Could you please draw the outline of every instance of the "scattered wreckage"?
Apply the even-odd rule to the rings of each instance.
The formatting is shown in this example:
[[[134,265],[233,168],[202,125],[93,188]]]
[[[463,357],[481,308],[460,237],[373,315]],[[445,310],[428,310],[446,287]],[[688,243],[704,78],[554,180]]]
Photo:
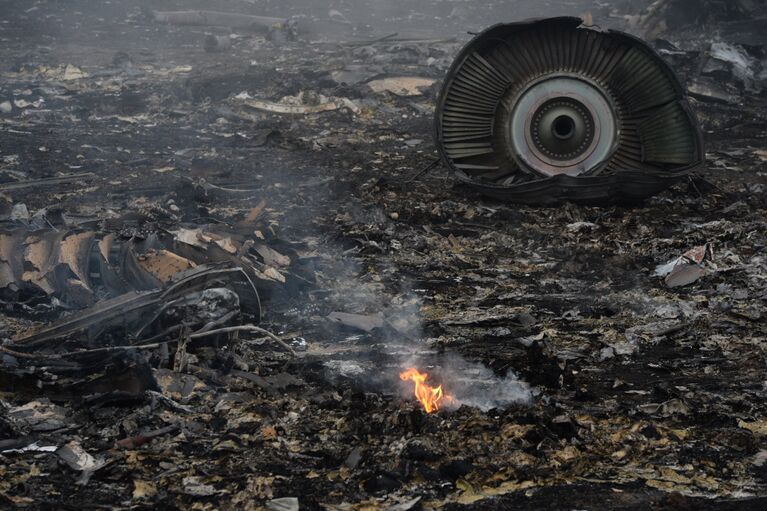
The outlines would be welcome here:
[[[714,133],[711,160],[721,163],[707,175],[720,189],[687,194],[679,186],[639,207],[534,209],[468,197],[434,179],[395,188],[380,178],[401,177],[434,159],[427,135],[438,81],[460,48],[436,34],[409,43],[386,35],[348,44],[276,45],[261,28],[243,27],[240,34],[210,35],[204,27],[171,24],[147,31],[146,20],[133,17],[119,27],[150,39],[105,41],[118,63],[132,57],[135,65],[104,70],[102,64],[23,37],[25,70],[0,89],[12,101],[0,124],[13,154],[3,160],[0,206],[0,304],[4,316],[0,368],[0,505],[58,508],[90,506],[300,510],[536,508],[607,506],[706,509],[734,496],[764,501],[766,431],[763,365],[765,282],[764,189],[752,172],[764,151],[752,147],[755,131],[765,131],[763,108],[691,103],[711,132],[711,112],[734,130]],[[666,60],[680,59],[696,75],[705,56],[658,41]],[[158,34],[179,36],[186,43],[156,51]],[[65,143],[50,137],[53,119],[65,119]],[[116,97],[139,99],[128,111],[113,111]],[[732,91],[721,65],[707,78]],[[47,3],[53,21],[73,3]],[[60,63],[51,74],[34,64],[35,57]],[[99,26],[92,11],[85,11],[83,33]],[[422,2],[415,10],[444,10],[445,2]],[[175,215],[146,218],[138,206]],[[193,197],[182,187],[189,175],[197,180]],[[578,27],[588,42],[605,34]],[[717,45],[715,58],[737,58]],[[264,214],[281,229],[261,226]],[[565,176],[587,186],[589,176]],[[556,117],[574,115],[572,103]],[[737,101],[756,97],[746,88]],[[271,207],[252,206],[266,196]],[[66,214],[45,209],[59,203]]]
[[[183,26],[193,26],[214,27],[245,30],[251,33],[264,35],[267,40],[277,43],[296,41],[301,37],[312,36],[321,33],[347,33],[353,29],[352,23],[339,11],[331,9],[326,17],[320,18],[310,18],[306,16],[294,16],[285,18],[226,12],[203,10],[165,11],[146,11],[147,17],[159,23]],[[225,36],[216,38],[210,33],[205,42],[207,51],[220,51],[229,47],[230,43]]]
[[[186,347],[201,342],[216,345],[226,344],[240,332],[259,332],[278,345],[278,349],[293,353],[291,348],[275,336],[257,326],[262,315],[260,294],[268,295],[292,277],[290,268],[298,258],[281,254],[268,245],[256,224],[266,203],[260,203],[236,227],[208,226],[179,226],[149,233],[136,228],[144,223],[139,213],[107,221],[107,229],[21,227],[0,231],[0,297],[22,305],[27,311],[46,310],[50,301],[73,311],[44,327],[19,332],[11,342],[0,347],[0,386],[20,396],[44,395],[52,399],[136,399],[157,387],[143,350],[159,350],[159,366],[183,364]]]
[[[704,161],[702,137],[686,98],[686,94],[670,67],[647,44],[627,34],[584,27],[580,18],[553,18],[545,20],[496,25],[481,33],[460,52],[448,74],[437,105],[436,137],[443,160],[459,180],[486,194],[516,202],[544,204],[567,200],[584,202],[644,199],[666,188]]]
[[[178,25],[225,27],[233,29],[244,29],[263,34],[269,39],[273,40],[281,37],[287,40],[296,40],[298,36],[298,22],[294,19],[286,19],[271,17],[248,15],[234,13],[198,10],[200,11],[176,11],[170,12],[152,11],[151,15],[156,22]],[[222,49],[221,40],[213,39],[206,37],[206,51],[216,51]]]

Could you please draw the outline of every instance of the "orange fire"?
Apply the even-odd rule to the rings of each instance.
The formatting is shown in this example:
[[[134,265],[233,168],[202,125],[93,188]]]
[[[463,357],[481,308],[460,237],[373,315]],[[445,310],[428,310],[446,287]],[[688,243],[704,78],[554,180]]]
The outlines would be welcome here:
[[[415,388],[414,395],[421,404],[427,413],[432,413],[436,411],[440,408],[440,402],[444,399],[447,401],[452,401],[452,397],[443,393],[442,386],[434,387],[429,386],[425,382],[428,377],[428,373],[422,373],[414,368],[410,368],[399,374],[401,381],[406,381],[410,380],[414,382]]]

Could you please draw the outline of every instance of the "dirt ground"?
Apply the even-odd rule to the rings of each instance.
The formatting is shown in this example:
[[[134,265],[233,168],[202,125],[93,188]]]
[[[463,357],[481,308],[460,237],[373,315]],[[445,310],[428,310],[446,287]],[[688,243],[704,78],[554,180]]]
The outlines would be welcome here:
[[[302,509],[764,509],[767,505],[767,381],[766,375],[767,228],[767,100],[758,80],[737,85],[722,72],[706,75],[728,98],[696,94],[691,101],[707,139],[707,163],[694,177],[639,205],[521,207],[484,198],[458,184],[440,167],[413,181],[409,179],[437,159],[432,136],[434,101],[450,61],[473,32],[495,21],[562,14],[589,15],[601,26],[630,29],[628,18],[646,4],[578,2],[501,2],[476,9],[471,2],[328,2],[304,7],[268,1],[228,2],[227,11],[281,16],[338,9],[360,28],[324,31],[299,42],[275,42],[241,31],[227,50],[209,54],[202,45],[209,27],[159,25],[147,17],[145,2],[4,1],[0,15],[0,103],[12,101],[11,111],[0,114],[0,193],[31,213],[51,207],[93,225],[124,211],[152,210],[157,218],[136,228],[143,233],[178,222],[232,224],[261,200],[280,240],[298,251],[314,282],[274,287],[264,298],[262,326],[292,345],[295,358],[266,344],[236,343],[212,363],[201,362],[185,372],[155,368],[162,396],[130,403],[86,405],[76,399],[54,402],[65,424],[42,429],[12,421],[10,411],[33,400],[0,387],[0,439],[58,447],[74,441],[102,463],[95,470],[75,470],[52,452],[0,450],[0,508],[46,509],[294,509],[294,497]],[[425,415],[397,377],[406,362],[418,364],[446,387],[464,391],[463,406]],[[656,42],[688,85],[698,80],[715,31],[692,28]],[[704,277],[689,286],[671,289],[653,271],[694,247],[710,244],[713,254]],[[2,301],[0,340],[68,313],[60,306]],[[339,109],[306,115],[280,115],[253,107],[253,100],[275,101],[302,93],[346,100]],[[431,84],[410,96],[373,90],[363,82],[380,75],[421,77]],[[517,392],[502,407],[471,375],[482,369]],[[90,179],[51,186],[3,190],[2,185],[75,173],[93,173]],[[384,318],[379,329],[357,329],[328,320],[337,311]],[[115,444],[120,439],[170,426],[175,429],[140,446]],[[212,8],[208,2],[150,1],[152,9]],[[393,34],[391,41],[346,44]],[[750,55],[766,54],[750,41]]]

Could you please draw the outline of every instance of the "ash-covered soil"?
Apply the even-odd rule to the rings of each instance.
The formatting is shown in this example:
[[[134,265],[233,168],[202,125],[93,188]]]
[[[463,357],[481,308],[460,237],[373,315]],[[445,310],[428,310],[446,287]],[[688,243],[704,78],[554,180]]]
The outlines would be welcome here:
[[[233,224],[263,199],[266,215],[280,239],[298,248],[317,281],[278,289],[264,297],[262,325],[296,348],[295,358],[266,343],[235,342],[218,353],[203,350],[184,372],[155,368],[162,393],[137,402],[86,405],[76,399],[39,404],[36,420],[9,413],[33,400],[0,387],[0,440],[18,441],[0,449],[0,500],[3,508],[56,509],[280,509],[297,499],[301,509],[763,509],[767,504],[767,382],[765,375],[767,152],[767,115],[759,46],[751,39],[744,49],[752,75],[738,78],[729,67],[705,71],[715,29],[690,27],[656,42],[687,84],[697,84],[691,102],[705,132],[709,161],[694,177],[639,205],[521,207],[486,199],[458,185],[440,167],[413,181],[409,179],[437,159],[432,139],[432,115],[439,82],[470,31],[503,19],[564,14],[592,16],[594,24],[625,29],[640,7],[596,2],[521,2],[483,10],[470,2],[367,2],[283,7],[281,2],[230,2],[219,9],[271,16],[338,9],[360,28],[320,32],[309,42],[272,41],[239,30],[230,48],[213,54],[204,50],[205,33],[229,35],[229,30],[159,24],[149,18],[142,2],[8,1],[0,14],[0,104],[9,100],[11,109],[0,114],[0,193],[9,205],[24,204],[29,212],[60,208],[70,218],[96,222],[131,210],[155,213],[139,230],[166,229],[178,222]],[[434,375],[448,392],[461,386],[466,397],[462,407],[425,415],[397,377],[409,362]],[[670,288],[653,271],[694,247],[709,244],[713,253],[704,277],[686,287]],[[2,302],[2,338],[69,313],[54,304]],[[276,102],[303,94],[303,106],[338,101],[338,109],[303,115],[285,115],[254,107],[255,100]],[[55,453],[19,449],[33,444],[58,447],[75,442],[99,462],[94,470],[76,470]],[[466,380],[479,366],[491,369],[498,384],[513,382],[514,394],[502,405]],[[417,76],[432,84],[406,95],[371,88],[369,82],[384,77]],[[88,179],[52,186],[5,189],[11,183],[77,173],[93,173]],[[384,319],[367,332],[327,319],[337,311]],[[153,2],[152,9],[213,8],[208,2]],[[139,446],[117,441],[164,428],[168,431]]]

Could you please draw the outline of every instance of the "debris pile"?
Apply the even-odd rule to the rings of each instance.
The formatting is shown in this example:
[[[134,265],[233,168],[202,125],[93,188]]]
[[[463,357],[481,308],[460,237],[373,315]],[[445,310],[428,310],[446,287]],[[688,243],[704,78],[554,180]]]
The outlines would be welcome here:
[[[286,277],[297,258],[281,254],[269,245],[257,220],[267,203],[262,202],[231,228],[220,226],[173,227],[158,231],[143,231],[148,219],[135,214],[104,220],[106,230],[16,228],[0,234],[3,298],[21,305],[26,313],[48,315],[57,308],[73,311],[46,326],[18,330],[13,340],[0,348],[5,355],[0,364],[0,374],[6,389],[19,396],[39,394],[60,398],[101,398],[116,391],[121,397],[140,398],[146,390],[158,390],[142,352],[161,349],[161,365],[185,366],[186,349],[202,342],[219,347],[240,331],[263,331],[256,326],[262,315],[260,293],[268,295],[288,281]],[[293,350],[277,338],[282,347]]]
[[[427,1],[289,2],[162,1],[156,15],[139,0],[115,2],[6,0],[0,36],[0,249],[0,508],[324,509],[335,510],[594,509],[765,508],[767,409],[763,366],[767,296],[767,192],[763,46],[736,12],[647,39],[678,75],[706,139],[706,162],[694,173],[642,203],[595,207],[568,203],[546,208],[521,206],[477,195],[443,171],[432,131],[441,82],[470,35],[496,23],[556,13],[583,15],[592,26],[639,31],[626,20],[654,2],[521,1]],[[411,367],[421,382],[419,397],[441,398],[430,414],[417,399],[414,380],[401,381]],[[176,24],[169,13],[187,13],[196,24]]]

